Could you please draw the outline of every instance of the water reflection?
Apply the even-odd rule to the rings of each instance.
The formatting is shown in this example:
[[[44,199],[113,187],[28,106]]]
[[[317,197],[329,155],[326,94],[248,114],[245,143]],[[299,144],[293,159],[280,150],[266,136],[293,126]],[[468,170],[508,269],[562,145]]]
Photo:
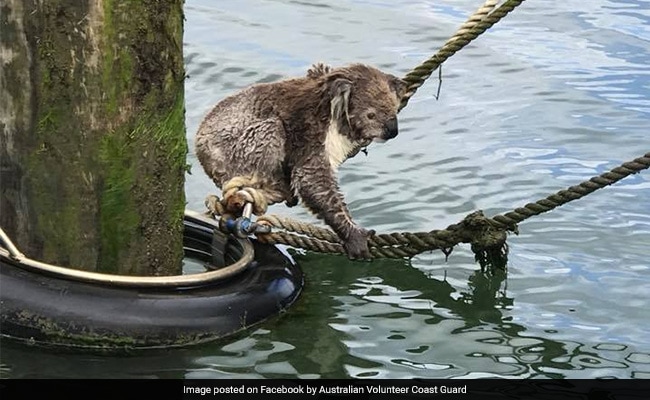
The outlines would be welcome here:
[[[452,284],[446,277],[436,278],[424,275],[404,261],[384,260],[367,264],[349,263],[340,257],[309,254],[295,256],[306,268],[308,283],[306,294],[290,312],[230,341],[170,352],[136,353],[129,357],[100,355],[62,354],[45,351],[31,352],[25,360],[24,349],[3,341],[3,375],[20,378],[37,377],[88,377],[235,378],[341,378],[345,377],[374,378],[545,377],[549,378],[622,376],[618,371],[635,366],[634,377],[644,377],[650,362],[650,354],[636,352],[619,343],[599,343],[594,345],[552,338],[556,331],[547,328],[545,336],[534,335],[525,325],[512,321],[516,301],[508,290],[508,274],[502,270],[490,274],[474,269],[464,285]]]
[[[589,377],[620,376],[615,370],[629,368],[630,349],[615,343],[601,343],[593,346],[575,342],[552,340],[552,329],[544,336],[531,334],[526,326],[513,322],[512,311],[515,301],[507,289],[507,275],[503,270],[490,275],[477,270],[472,273],[462,289],[444,279],[427,278],[407,264],[397,261],[383,261],[371,266],[361,267],[357,264],[343,265],[330,257],[308,255],[297,257],[306,266],[310,281],[308,295],[297,308],[269,330],[261,330],[237,343],[236,349],[245,348],[247,353],[231,353],[232,349],[222,356],[202,358],[196,361],[208,367],[189,373],[190,377],[203,376],[218,377],[225,373],[239,375],[243,370],[229,359],[233,356],[247,360],[246,368],[254,368],[255,376],[283,377],[287,374],[304,377],[338,378],[349,376],[363,378],[398,378],[415,377],[430,378],[508,376],[529,377]],[[319,325],[330,327],[306,331],[301,327]],[[291,337],[292,347],[278,340]],[[346,268],[344,281],[340,280],[341,272],[339,268]],[[274,359],[290,360],[290,364],[274,362]],[[347,295],[335,294],[347,286]],[[336,282],[326,278],[337,275]],[[267,347],[261,359],[260,349]],[[274,370],[270,367],[277,364],[281,368]]]

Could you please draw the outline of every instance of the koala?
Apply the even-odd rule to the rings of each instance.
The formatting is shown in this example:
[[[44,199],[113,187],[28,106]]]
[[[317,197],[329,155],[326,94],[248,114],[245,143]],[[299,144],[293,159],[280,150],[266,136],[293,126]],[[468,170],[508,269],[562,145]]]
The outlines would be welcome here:
[[[234,177],[244,176],[254,180],[256,189],[263,192],[270,204],[284,202],[289,206],[297,205],[299,198],[306,207],[334,230],[340,239],[349,258],[354,259],[370,259],[367,238],[375,233],[359,226],[354,222],[338,186],[336,175],[339,165],[373,142],[384,142],[398,135],[397,111],[408,85],[401,79],[364,64],[355,64],[337,68],[315,63],[309,70],[307,76],[251,86],[222,100],[209,112],[201,124],[195,138],[196,154],[204,170],[219,188]]]

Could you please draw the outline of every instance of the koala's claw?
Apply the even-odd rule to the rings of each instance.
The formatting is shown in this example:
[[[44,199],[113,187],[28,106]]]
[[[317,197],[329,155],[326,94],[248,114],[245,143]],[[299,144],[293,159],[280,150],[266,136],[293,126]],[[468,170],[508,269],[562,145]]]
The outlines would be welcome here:
[[[361,228],[359,228],[352,231],[343,245],[349,259],[354,260],[371,260],[372,258],[368,245],[368,238],[376,233],[374,230],[368,230]]]
[[[299,201],[298,197],[296,196],[294,196],[284,202],[287,207],[293,207],[297,205]]]

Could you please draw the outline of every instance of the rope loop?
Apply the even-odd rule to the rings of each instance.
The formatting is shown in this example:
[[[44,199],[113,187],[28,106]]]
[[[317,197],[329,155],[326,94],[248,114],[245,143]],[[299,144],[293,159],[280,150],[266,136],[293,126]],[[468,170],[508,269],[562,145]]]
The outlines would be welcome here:
[[[262,215],[267,212],[268,202],[264,194],[256,189],[259,185],[259,180],[254,176],[251,177],[239,176],[231,179],[224,184],[222,188],[222,193],[223,197],[222,204],[226,212],[239,216],[247,202],[253,204],[253,214],[258,215]]]

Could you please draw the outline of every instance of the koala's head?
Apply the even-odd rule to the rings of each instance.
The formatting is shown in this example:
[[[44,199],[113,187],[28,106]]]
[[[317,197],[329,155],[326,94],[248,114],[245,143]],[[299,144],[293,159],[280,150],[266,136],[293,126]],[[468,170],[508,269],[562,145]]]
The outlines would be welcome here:
[[[330,122],[336,122],[341,133],[347,136],[360,146],[365,146],[374,141],[383,142],[397,136],[398,132],[397,114],[401,99],[407,89],[407,85],[403,80],[372,67],[361,64],[355,64],[345,67],[333,69],[318,63],[308,73],[309,78],[317,78],[324,79],[326,96],[330,101]]]

